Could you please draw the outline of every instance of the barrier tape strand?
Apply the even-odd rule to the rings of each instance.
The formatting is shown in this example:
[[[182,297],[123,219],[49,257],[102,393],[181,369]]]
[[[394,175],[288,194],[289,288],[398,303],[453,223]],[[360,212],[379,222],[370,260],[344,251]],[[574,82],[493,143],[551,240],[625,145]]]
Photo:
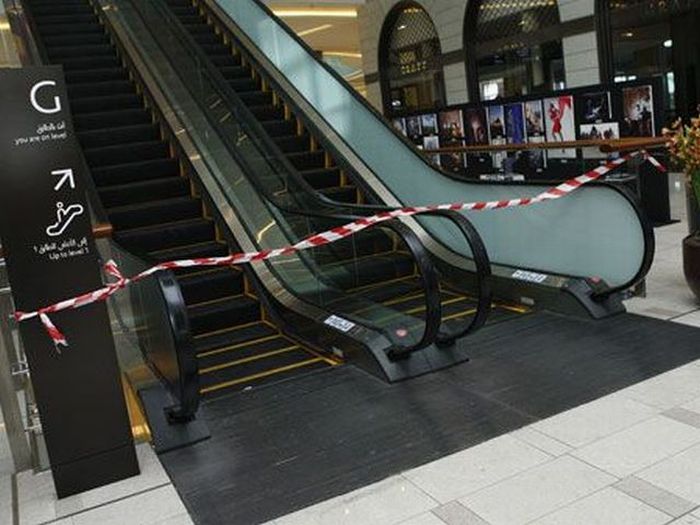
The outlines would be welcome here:
[[[51,320],[49,314],[70,310],[75,310],[95,303],[104,301],[121,290],[160,271],[196,267],[232,266],[262,261],[293,254],[308,249],[333,243],[356,234],[368,228],[393,219],[414,216],[440,210],[463,211],[484,211],[523,207],[559,199],[572,193],[581,187],[599,179],[623,165],[635,157],[641,156],[661,172],[666,172],[666,168],[647,152],[643,150],[627,154],[549,189],[534,197],[526,197],[507,200],[406,207],[377,214],[307,237],[295,244],[276,249],[264,250],[257,252],[244,252],[221,257],[208,257],[165,262],[156,265],[130,278],[124,277],[114,261],[110,260],[104,266],[105,273],[115,280],[97,290],[41,308],[32,312],[17,311],[12,315],[17,322],[21,322],[38,317],[57,350],[69,346],[67,339]]]

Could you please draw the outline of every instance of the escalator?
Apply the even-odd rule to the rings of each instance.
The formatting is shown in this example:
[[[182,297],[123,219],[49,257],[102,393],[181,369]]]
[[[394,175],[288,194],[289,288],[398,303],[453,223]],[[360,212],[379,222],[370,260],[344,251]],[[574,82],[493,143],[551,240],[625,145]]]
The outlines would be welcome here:
[[[101,201],[115,230],[114,239],[128,250],[154,262],[226,255],[238,247],[226,244],[217,234],[215,222],[205,211],[202,200],[193,194],[189,180],[181,174],[181,163],[162,136],[160,127],[143,99],[91,5],[84,0],[36,1],[30,3],[31,13],[49,63],[63,65],[76,130]],[[337,365],[337,360],[319,354],[293,341],[265,318],[263,307],[243,271],[237,268],[209,269],[178,271],[178,279],[187,308],[200,366],[200,390],[202,394],[262,384],[269,379],[279,380],[292,373]]]
[[[393,365],[391,360],[401,361],[415,351],[427,348],[437,351],[433,343],[442,324],[464,316],[483,317],[485,312],[477,292],[474,299],[444,289],[445,320],[432,268],[417,237],[400,224],[387,224],[334,244],[305,251],[303,256],[273,263],[234,268],[193,268],[175,271],[180,293],[187,307],[187,323],[193,339],[198,371],[199,394],[209,396],[253,387],[342,364],[345,350],[370,347],[380,369],[394,367],[398,378],[423,373],[436,366],[428,357],[417,363]],[[183,151],[161,108],[157,106],[131,56],[124,54],[123,45],[104,21],[96,3],[89,0],[27,0],[33,30],[45,63],[63,65],[77,134],[102,207],[114,228],[114,242],[152,264],[172,260],[218,257],[251,249],[263,250],[299,241],[310,234],[344,224],[350,216],[281,208],[254,192],[247,194],[240,178],[236,179],[240,201],[237,210],[225,209],[194,174],[193,162],[201,156]],[[329,201],[357,201],[358,190],[339,180],[344,177],[321,150],[304,151],[306,136],[297,136],[296,124],[269,102],[269,96],[257,94],[250,99],[261,122],[289,154],[292,161]],[[251,87],[242,58],[230,54],[216,59],[234,82]],[[280,297],[291,292],[315,314],[287,313]],[[241,221],[249,220],[244,246],[230,226],[232,212]],[[331,319],[354,326],[351,334],[333,334]],[[227,180],[217,188],[233,199]],[[470,309],[451,310],[453,304],[470,303]],[[437,367],[465,357],[452,356]],[[211,37],[203,35],[202,44],[213,44]],[[276,285],[266,281],[264,274],[273,275]]]
[[[350,219],[373,214],[387,209],[363,187],[355,174],[341,166],[335,154],[320,147],[320,139],[308,130],[303,119],[293,113],[239,48],[207,22],[205,15],[187,0],[171,0],[167,3],[172,12],[159,10],[159,3],[134,3],[148,27],[157,20],[167,20],[167,27],[174,31],[179,22],[188,32],[186,41],[174,42],[183,35],[171,37],[164,31],[157,34],[161,47],[202,104],[204,111],[208,111],[214,125],[225,122],[219,129],[221,135],[234,138],[241,133],[240,129],[228,129],[229,112],[238,121],[243,123],[243,133],[263,144],[263,153],[278,172],[283,172],[284,191],[267,190],[278,202],[291,195],[291,200],[298,199],[295,205],[306,208],[334,208],[335,213],[344,214]],[[414,273],[409,268],[397,271],[396,264],[401,265],[400,255],[387,248],[392,243],[378,232],[373,246],[365,246],[362,259],[357,262],[364,267],[358,273],[373,282],[358,282],[344,288],[347,293],[376,301],[409,315],[421,315],[423,309]],[[465,335],[481,327],[479,296],[470,278],[459,272],[452,280],[441,274],[440,287],[444,329],[447,333]],[[492,324],[529,311],[526,307],[500,302],[493,304]],[[215,87],[215,96],[200,86],[205,76]],[[254,165],[248,168],[261,186],[265,184]],[[184,55],[192,55],[190,63],[183,59]],[[219,111],[222,99],[225,110]],[[173,13],[178,19],[170,21]]]
[[[543,184],[485,183],[462,179],[433,166],[344,81],[258,0],[156,0],[153,4],[167,6],[176,19],[274,141],[278,151],[318,195],[350,208],[377,205],[394,207],[452,202],[499,201],[535,196],[549,187]],[[567,313],[603,317],[623,311],[620,294],[642,280],[650,266],[654,250],[653,230],[632,198],[621,189],[603,184],[590,184],[568,199],[512,212],[466,213],[483,237],[493,266],[497,311],[508,315],[528,310],[522,304],[538,306]],[[429,218],[409,222],[434,255],[443,261],[448,275],[454,267],[469,270],[469,263],[454,254],[472,258],[455,244],[453,234]],[[455,279],[442,279],[443,291],[455,284]],[[466,298],[464,303],[453,308],[470,309]],[[231,57],[239,66],[231,67]]]

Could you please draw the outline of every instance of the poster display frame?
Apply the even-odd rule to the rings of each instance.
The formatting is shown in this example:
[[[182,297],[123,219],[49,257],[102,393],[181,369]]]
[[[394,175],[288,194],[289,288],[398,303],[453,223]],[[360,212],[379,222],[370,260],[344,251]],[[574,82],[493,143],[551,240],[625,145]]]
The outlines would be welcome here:
[[[652,93],[652,136],[660,136],[665,123],[663,120],[665,112],[661,79],[657,77],[649,77],[626,82],[595,84],[555,91],[543,92],[516,97],[501,98],[490,101],[449,105],[427,111],[398,113],[391,116],[390,120],[416,118],[420,120],[423,115],[460,110],[463,116],[470,111],[481,110],[485,111],[488,139],[490,144],[504,143],[507,135],[505,123],[502,137],[492,137],[490,108],[501,108],[505,117],[505,108],[510,105],[522,104],[524,109],[528,103],[539,101],[545,113],[544,103],[545,99],[572,96],[573,100],[574,129],[577,141],[581,139],[582,126],[591,122],[583,117],[587,108],[583,107],[585,95],[607,94],[608,109],[611,120],[601,119],[600,124],[619,124],[621,138],[625,138],[623,121],[625,117],[624,102],[625,90],[650,86]],[[477,179],[482,175],[502,172],[504,164],[522,166],[527,180],[531,182],[564,180],[580,173],[582,169],[593,167],[605,161],[604,155],[598,157],[577,149],[575,153],[568,158],[559,158],[555,155],[545,154],[544,166],[527,168],[529,163],[513,161],[508,163],[503,162],[505,157],[512,157],[516,154],[505,154],[465,155],[465,165],[460,174],[471,179]],[[423,147],[422,137],[408,138],[408,140]],[[526,129],[524,137],[526,142],[530,142]],[[469,161],[478,157],[479,162]]]

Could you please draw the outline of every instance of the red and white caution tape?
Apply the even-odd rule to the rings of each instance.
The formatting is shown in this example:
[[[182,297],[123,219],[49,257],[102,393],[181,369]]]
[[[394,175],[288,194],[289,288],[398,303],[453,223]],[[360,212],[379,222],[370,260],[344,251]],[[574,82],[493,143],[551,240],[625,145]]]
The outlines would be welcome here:
[[[655,158],[646,151],[643,150],[639,153],[644,156],[645,160],[646,160],[660,172],[663,173],[667,173],[667,169]]]
[[[105,266],[105,272],[116,280],[97,290],[45,307],[33,312],[14,312],[14,318],[19,322],[38,317],[57,348],[68,345],[66,338],[50,320],[49,315],[58,312],[78,309],[94,303],[105,301],[120,290],[160,271],[196,267],[230,266],[262,261],[291,254],[312,248],[332,243],[351,236],[372,226],[397,218],[414,216],[439,210],[466,211],[479,211],[522,207],[558,199],[570,194],[585,185],[598,179],[616,169],[635,157],[642,156],[658,169],[665,172],[665,168],[655,159],[644,151],[629,154],[611,161],[575,178],[569,180],[534,197],[497,201],[446,204],[425,206],[408,207],[380,213],[371,217],[361,218],[355,221],[319,234],[312,235],[293,245],[277,249],[235,254],[223,257],[213,257],[174,261],[161,263],[139,274],[129,278],[123,276],[114,261],[108,261]]]

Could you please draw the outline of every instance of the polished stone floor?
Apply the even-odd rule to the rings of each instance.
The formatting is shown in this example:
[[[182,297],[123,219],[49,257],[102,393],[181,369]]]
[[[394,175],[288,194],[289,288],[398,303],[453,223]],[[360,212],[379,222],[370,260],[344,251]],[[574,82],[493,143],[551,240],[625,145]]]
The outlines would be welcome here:
[[[148,444],[137,445],[137,450],[141,472],[139,476],[60,500],[56,499],[52,478],[49,472],[35,474],[29,471],[20,473],[13,480],[10,476],[0,477],[0,525],[37,525],[41,524],[70,525],[191,525],[192,521],[175,489],[157,457]]]

